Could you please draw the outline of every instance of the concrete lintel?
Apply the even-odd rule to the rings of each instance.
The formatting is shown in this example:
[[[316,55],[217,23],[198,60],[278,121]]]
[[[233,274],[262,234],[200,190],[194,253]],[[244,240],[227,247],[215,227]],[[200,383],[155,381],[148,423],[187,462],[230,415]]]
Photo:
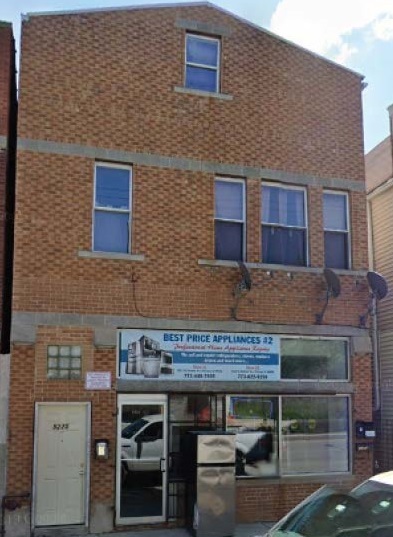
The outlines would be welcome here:
[[[356,336],[352,337],[352,353],[362,355],[367,354],[371,354],[372,352],[372,344],[370,336],[367,334],[363,334],[365,335]]]
[[[121,328],[131,328],[184,330],[237,332],[291,335],[318,337],[367,337],[367,330],[349,326],[323,325],[285,325],[240,321],[227,321],[176,319],[170,318],[152,318],[125,316],[83,314],[75,313],[71,314],[31,312],[13,312],[12,341],[22,343],[33,343],[36,338],[36,330],[39,325],[62,326],[68,326],[72,324],[79,326],[91,327],[95,329],[95,336],[100,345],[114,346],[115,342],[114,338],[115,330]]]
[[[29,151],[48,154],[62,155],[100,160],[105,160],[132,165],[132,164],[189,171],[200,171],[213,174],[224,175],[228,174],[233,176],[259,178],[269,180],[279,181],[288,184],[295,184],[314,187],[343,189],[349,191],[365,192],[365,185],[363,181],[350,180],[342,178],[328,178],[306,175],[278,170],[272,170],[260,167],[252,167],[241,164],[236,164],[205,161],[184,157],[175,157],[146,153],[140,153],[89,146],[42,140],[38,140],[19,138],[18,143],[18,151]]]
[[[94,340],[95,346],[100,347],[100,346],[109,347],[116,347],[117,339],[117,332],[115,328],[105,327],[94,327]]]
[[[82,258],[97,259],[101,259],[120,260],[142,262],[145,260],[145,256],[142,254],[129,254],[110,252],[97,252],[91,251],[79,250],[77,253],[78,257]]]
[[[123,392],[134,393],[146,391],[151,392],[185,392],[189,391],[202,392],[226,393],[231,392],[236,394],[239,390],[239,382],[233,381],[208,382],[208,381],[199,382],[195,381],[167,381],[163,380],[157,381],[142,380],[138,381],[132,380],[118,379],[116,386],[117,390]],[[241,383],[241,387],[242,393],[259,393],[272,394],[276,393],[285,394],[350,394],[354,392],[354,387],[352,383],[344,382],[331,382],[271,381],[270,382],[252,381]]]
[[[175,27],[180,28],[187,30],[192,31],[219,36],[227,36],[231,35],[231,30],[230,28],[219,25],[202,22],[196,20],[178,19],[175,23]]]

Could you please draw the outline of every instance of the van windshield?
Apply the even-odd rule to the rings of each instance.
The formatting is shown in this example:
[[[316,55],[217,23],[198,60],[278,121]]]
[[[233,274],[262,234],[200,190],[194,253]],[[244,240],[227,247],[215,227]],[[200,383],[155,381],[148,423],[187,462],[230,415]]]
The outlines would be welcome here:
[[[393,486],[373,481],[367,481],[348,493],[342,491],[324,487],[305,501],[287,517],[283,521],[272,533],[272,537],[393,537]]]
[[[148,423],[148,421],[142,418],[133,422],[128,425],[122,430],[122,435],[121,433],[122,438],[130,439],[132,437],[143,427]]]

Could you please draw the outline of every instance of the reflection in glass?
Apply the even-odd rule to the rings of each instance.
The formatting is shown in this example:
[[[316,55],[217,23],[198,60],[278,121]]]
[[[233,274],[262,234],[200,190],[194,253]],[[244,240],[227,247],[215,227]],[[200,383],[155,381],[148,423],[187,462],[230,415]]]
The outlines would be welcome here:
[[[348,397],[283,397],[282,402],[282,470],[283,474],[349,472],[349,448]]]
[[[277,406],[277,398],[244,396],[227,396],[227,431],[236,432],[236,475],[253,477],[275,475],[277,474]]]
[[[121,445],[121,481],[120,504],[120,516],[124,518],[159,517],[163,515],[163,474],[161,470],[161,461],[164,457],[165,449],[163,434],[163,408],[161,404],[151,405],[130,404],[122,406],[121,418],[122,422]]]

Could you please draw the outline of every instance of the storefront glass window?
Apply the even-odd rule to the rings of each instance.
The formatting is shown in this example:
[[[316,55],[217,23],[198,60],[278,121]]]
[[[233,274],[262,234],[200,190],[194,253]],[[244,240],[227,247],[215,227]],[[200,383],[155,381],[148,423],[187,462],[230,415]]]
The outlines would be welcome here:
[[[311,474],[341,472],[348,472],[350,468],[349,451],[349,410],[347,397],[282,397],[282,418],[281,422],[282,434],[281,467],[282,474]]]
[[[348,372],[347,341],[343,340],[329,340],[301,339],[289,338],[287,339],[281,338],[281,379],[288,379],[319,380],[348,380]]]
[[[256,477],[276,475],[278,470],[277,463],[277,434],[278,398],[260,396],[235,395],[227,397],[226,406],[227,413],[226,420],[226,431],[236,432],[236,476]]]

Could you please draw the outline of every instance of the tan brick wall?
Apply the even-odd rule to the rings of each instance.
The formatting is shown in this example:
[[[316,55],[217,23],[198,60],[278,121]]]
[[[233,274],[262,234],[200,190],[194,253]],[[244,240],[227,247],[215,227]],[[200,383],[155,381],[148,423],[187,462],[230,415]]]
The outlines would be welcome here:
[[[65,16],[32,17],[23,24],[19,137],[251,166],[312,176],[364,182],[360,78],[353,74],[208,7],[121,11]],[[20,150],[18,157],[14,311],[105,314],[184,319],[230,320],[234,301],[233,291],[240,278],[238,268],[198,266],[198,259],[214,259],[214,174],[138,165],[133,166],[132,253],[146,255],[143,263],[103,259],[81,259],[77,250],[91,250],[94,160],[86,158]],[[115,391],[89,394],[80,381],[47,381],[45,375],[47,343],[82,343],[85,367],[115,373],[115,350],[94,349],[92,329],[79,327],[59,328],[42,326],[35,347],[14,345],[11,405],[15,409],[11,426],[9,492],[30,489],[34,401],[92,401],[92,437],[103,436],[115,447]],[[327,290],[321,273],[274,271],[272,278],[262,269],[252,269],[253,289],[239,304],[237,318],[263,323],[290,324],[315,325],[315,314],[322,310]],[[227,26],[232,35],[222,37],[222,92],[233,95],[232,102],[177,93],[172,89],[183,84],[184,31],[174,25],[179,18]],[[314,484],[259,484],[238,487],[238,521],[275,519],[318,486]],[[342,295],[329,303],[323,324],[358,327],[360,314],[366,310],[368,293],[365,280],[349,274],[341,277]],[[261,178],[247,178],[247,262],[261,261]],[[310,265],[322,269],[324,261],[323,238],[322,187],[307,187]],[[365,195],[350,194],[353,269],[367,269]],[[371,418],[371,365],[369,357],[354,357],[354,420]],[[114,449],[107,463],[92,461],[91,502],[114,503]],[[363,454],[355,455],[356,476],[372,473],[372,461]]]

